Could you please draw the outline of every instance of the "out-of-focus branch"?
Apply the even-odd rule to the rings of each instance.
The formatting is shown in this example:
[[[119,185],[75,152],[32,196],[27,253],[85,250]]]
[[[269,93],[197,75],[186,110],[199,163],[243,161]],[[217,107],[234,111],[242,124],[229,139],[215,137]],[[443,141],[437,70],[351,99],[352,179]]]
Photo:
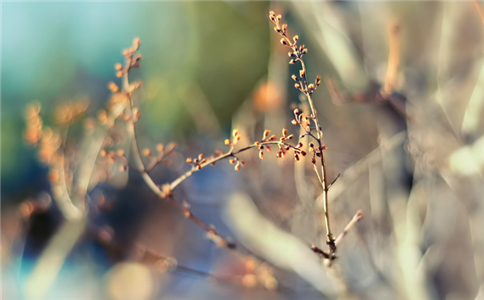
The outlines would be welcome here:
[[[343,238],[356,223],[360,221],[363,217],[363,213],[360,211],[358,211],[337,238],[336,237],[335,244],[338,246],[341,242]]]
[[[393,21],[388,25],[389,45],[389,51],[387,71],[383,88],[381,92],[383,97],[385,98],[392,94],[397,84],[398,77],[398,73],[400,62],[400,40],[401,42],[400,33],[400,21]]]

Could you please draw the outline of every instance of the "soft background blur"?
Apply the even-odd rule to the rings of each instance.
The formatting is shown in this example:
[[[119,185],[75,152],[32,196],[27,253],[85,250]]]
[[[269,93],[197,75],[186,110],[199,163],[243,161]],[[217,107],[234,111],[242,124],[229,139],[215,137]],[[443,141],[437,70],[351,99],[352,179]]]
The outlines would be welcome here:
[[[475,2],[224,2],[68,3],[2,3],[1,64],[1,229],[2,291],[4,299],[272,299],[319,299],[336,297],[362,299],[484,299],[484,124],[482,119],[484,99],[484,26]],[[311,78],[317,75],[334,80],[331,94],[323,83],[314,97],[325,135],[329,178],[343,174],[329,192],[333,228],[338,235],[358,209],[363,211],[364,219],[347,235],[338,250],[339,258],[330,272],[308,248],[311,242],[324,247],[325,233],[318,186],[308,161],[295,164],[290,157],[277,161],[273,152],[260,162],[255,151],[241,155],[249,166],[236,173],[226,161],[195,174],[177,190],[176,196],[187,201],[202,220],[215,225],[222,235],[233,237],[243,252],[249,250],[272,266],[277,286],[258,282],[253,286],[252,271],[231,252],[217,247],[205,237],[205,233],[169,205],[158,200],[135,172],[120,174],[110,182],[99,183],[89,194],[90,215],[84,227],[65,229],[83,232],[77,244],[68,253],[52,281],[31,278],[42,254],[59,233],[63,219],[52,198],[47,167],[38,161],[36,150],[23,142],[25,106],[34,100],[40,102],[45,122],[50,125],[54,108],[67,101],[90,99],[89,114],[94,116],[109,100],[108,82],[115,80],[113,64],[122,61],[121,51],[129,46],[134,37],[141,37],[142,66],[130,77],[145,82],[137,96],[142,114],[137,126],[141,146],[154,148],[155,143],[175,141],[180,145],[172,167],[158,167],[152,175],[159,184],[170,181],[188,168],[183,159],[219,149],[234,127],[243,134],[241,145],[258,140],[266,127],[278,135],[283,126],[298,134],[291,124],[291,104],[300,101],[289,76],[298,70],[287,64],[288,56],[267,18],[269,9],[282,14],[291,34],[297,34],[310,51],[305,57]],[[384,101],[378,94],[387,76],[389,49],[388,25],[400,23],[400,64],[393,93]],[[156,256],[140,259],[136,252],[139,246],[171,258],[166,260]],[[82,132],[72,131],[68,139],[82,140]],[[38,210],[25,214],[26,203],[34,203]],[[164,263],[177,260],[177,265],[167,269]]]

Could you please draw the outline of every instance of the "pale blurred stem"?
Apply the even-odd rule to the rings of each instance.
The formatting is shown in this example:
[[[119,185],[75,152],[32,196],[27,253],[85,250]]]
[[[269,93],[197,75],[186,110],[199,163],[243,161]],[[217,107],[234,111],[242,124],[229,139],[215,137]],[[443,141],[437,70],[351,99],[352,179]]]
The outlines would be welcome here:
[[[398,21],[394,21],[388,25],[389,45],[389,53],[387,71],[383,91],[382,90],[383,96],[387,97],[391,95],[397,83],[398,73],[400,62],[400,26]]]
[[[484,26],[484,12],[481,4],[478,0],[474,0],[474,2],[478,11],[479,14],[482,22]]]

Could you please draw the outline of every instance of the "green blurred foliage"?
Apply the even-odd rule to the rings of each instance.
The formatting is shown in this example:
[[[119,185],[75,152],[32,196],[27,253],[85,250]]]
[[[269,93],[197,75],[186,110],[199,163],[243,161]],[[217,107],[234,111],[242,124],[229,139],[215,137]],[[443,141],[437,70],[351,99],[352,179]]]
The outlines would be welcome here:
[[[22,115],[25,105],[34,100],[41,102],[46,122],[56,104],[85,95],[91,99],[91,113],[103,107],[109,97],[107,82],[114,81],[120,85],[120,80],[114,76],[114,64],[122,61],[121,51],[129,46],[134,37],[140,37],[142,42],[141,52],[143,56],[142,68],[133,72],[131,80],[143,80],[145,86],[139,98],[143,117],[142,126],[152,138],[159,140],[176,139],[176,134],[185,134],[193,131],[193,115],[187,115],[185,107],[197,99],[187,99],[193,87],[200,88],[221,125],[230,123],[232,113],[251,93],[255,85],[267,72],[267,62],[269,54],[269,30],[266,19],[268,2],[172,2],[116,3],[112,2],[42,3],[3,3],[2,34],[2,72],[1,76],[2,120],[2,187],[7,187],[16,182],[22,181],[25,173],[38,172],[38,167],[24,165],[21,161],[31,161],[33,151],[27,151],[22,141],[23,127]],[[1,194],[13,196],[17,190],[3,188]]]

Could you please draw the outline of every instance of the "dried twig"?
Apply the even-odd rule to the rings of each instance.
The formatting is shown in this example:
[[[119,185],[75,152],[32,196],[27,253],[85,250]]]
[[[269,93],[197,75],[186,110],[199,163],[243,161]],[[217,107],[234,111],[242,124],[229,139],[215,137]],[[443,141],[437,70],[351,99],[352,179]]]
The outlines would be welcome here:
[[[292,64],[299,61],[301,68],[298,75],[292,75],[292,79],[296,82],[294,87],[305,95],[310,108],[310,115],[306,116],[297,109],[294,110],[295,119],[293,121],[293,125],[298,125],[305,130],[304,136],[311,137],[317,144],[317,148],[311,141],[310,146],[310,150],[313,154],[312,163],[316,174],[323,189],[324,206],[324,216],[326,231],[327,243],[330,249],[328,257],[332,257],[332,255],[336,250],[335,240],[332,232],[329,214],[328,199],[328,186],[324,154],[326,147],[323,143],[323,133],[318,119],[317,114],[312,97],[313,93],[321,83],[321,77],[317,76],[314,83],[308,83],[306,66],[302,58],[308,52],[304,45],[298,45],[298,37],[297,35],[290,39],[287,34],[287,24],[280,25],[281,15],[276,15],[271,11],[269,17],[275,26],[275,31],[281,35],[281,43],[292,50],[288,54],[291,59],[289,63]],[[316,163],[317,156],[319,163]]]

